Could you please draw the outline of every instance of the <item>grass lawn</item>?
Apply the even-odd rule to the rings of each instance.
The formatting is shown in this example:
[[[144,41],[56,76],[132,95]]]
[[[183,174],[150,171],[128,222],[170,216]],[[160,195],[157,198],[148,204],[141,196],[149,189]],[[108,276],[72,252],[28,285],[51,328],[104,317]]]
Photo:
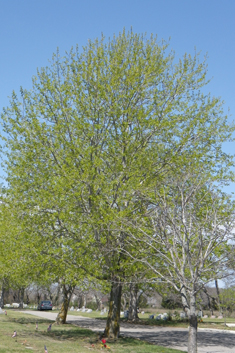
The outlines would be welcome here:
[[[49,353],[76,353],[97,352],[104,351],[116,353],[183,353],[182,351],[170,349],[150,344],[130,338],[121,338],[116,342],[107,342],[107,345],[111,348],[103,348],[100,342],[99,342],[97,334],[89,330],[80,328],[79,327],[67,324],[62,327],[54,324],[53,323],[51,332],[47,332],[47,327],[51,321],[35,317],[12,310],[8,310],[7,315],[0,315],[0,334],[1,338],[0,343],[0,353],[17,353],[31,351],[44,353],[44,346],[45,344]],[[16,329],[17,333],[17,337],[12,338],[13,333]],[[38,322],[38,330],[36,330],[36,322]]]

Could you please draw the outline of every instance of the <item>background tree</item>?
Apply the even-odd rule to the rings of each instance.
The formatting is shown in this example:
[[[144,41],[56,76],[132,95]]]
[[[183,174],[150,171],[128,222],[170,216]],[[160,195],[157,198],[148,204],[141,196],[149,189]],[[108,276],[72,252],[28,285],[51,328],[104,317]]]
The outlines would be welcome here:
[[[234,220],[234,203],[224,194],[204,183],[202,173],[195,179],[195,173],[191,174],[187,172],[169,180],[169,184],[161,190],[154,190],[156,197],[145,217],[140,220],[127,224],[134,241],[138,241],[140,246],[139,259],[147,266],[154,272],[157,278],[169,284],[181,294],[182,304],[189,318],[190,326],[189,331],[188,352],[197,352],[197,343],[196,339],[197,331],[196,296],[206,283],[211,281],[222,272],[228,262],[227,251],[229,239],[233,238]]]
[[[4,193],[0,201],[0,272],[0,276],[2,284],[1,307],[4,307],[4,292],[11,287],[19,291],[19,303],[21,308],[23,308],[24,290],[34,278],[34,274],[28,258],[29,248],[25,234],[21,229],[22,214],[16,214],[15,210],[7,193]]]
[[[220,295],[220,304],[223,310],[224,321],[225,327],[226,325],[226,318],[228,315],[229,312],[231,314],[235,308],[234,289],[233,287],[222,288]]]

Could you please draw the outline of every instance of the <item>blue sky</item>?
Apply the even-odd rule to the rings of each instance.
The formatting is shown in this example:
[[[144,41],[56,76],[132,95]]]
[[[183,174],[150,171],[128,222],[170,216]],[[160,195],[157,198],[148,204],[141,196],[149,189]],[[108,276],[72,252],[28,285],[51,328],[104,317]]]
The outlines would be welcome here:
[[[185,52],[194,54],[195,46],[202,56],[208,54],[208,77],[213,78],[207,88],[213,95],[222,97],[225,102],[225,111],[230,107],[231,121],[235,118],[235,30],[234,26],[235,10],[235,0],[113,0],[0,0],[0,36],[1,44],[0,67],[0,112],[3,107],[8,105],[8,97],[14,88],[17,92],[20,86],[29,89],[31,85],[31,78],[36,73],[36,69],[48,65],[48,61],[59,46],[61,54],[77,44],[81,47],[87,44],[88,39],[94,39],[100,37],[102,32],[108,38],[119,32],[124,27],[128,30],[132,26],[134,32],[152,34],[157,34],[159,39],[170,39],[170,46],[175,52],[177,58],[181,57]],[[234,151],[234,142],[225,146],[226,150]],[[230,186],[229,191],[233,190],[234,186]]]

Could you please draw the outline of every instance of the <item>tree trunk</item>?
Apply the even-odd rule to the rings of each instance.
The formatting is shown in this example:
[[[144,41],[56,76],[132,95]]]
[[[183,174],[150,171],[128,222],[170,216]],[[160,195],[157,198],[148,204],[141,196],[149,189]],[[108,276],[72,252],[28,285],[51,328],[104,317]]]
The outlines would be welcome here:
[[[224,320],[224,325],[227,326],[226,323],[227,309],[226,307],[225,311]]]
[[[83,307],[86,308],[86,294],[83,294]]]
[[[197,353],[197,324],[196,305],[196,295],[193,290],[190,294],[190,300],[188,303],[187,293],[185,288],[183,284],[180,291],[183,307],[189,318],[189,326],[188,347],[188,353]]]
[[[19,292],[20,296],[19,294],[20,299],[19,297],[20,300],[18,301],[20,301],[19,306],[19,308],[23,309],[24,298],[24,294],[25,288],[23,287],[21,288],[20,288]]]
[[[196,295],[193,293],[191,293],[190,296],[190,301],[189,320],[189,327],[188,346],[188,353],[197,353],[197,324],[196,305]]]
[[[59,301],[60,292],[61,286],[60,288],[60,283],[58,283],[56,294],[54,300],[55,304],[58,305]]]
[[[126,309],[127,304],[126,295],[122,295],[121,306],[123,311],[127,310]]]
[[[180,291],[181,298],[182,302],[183,308],[186,314],[189,316],[189,305],[187,297],[187,295],[184,285],[182,285]]]
[[[98,294],[94,294],[96,302],[97,310],[101,310],[101,303],[102,303],[100,298],[99,298]]]
[[[81,293],[78,298],[78,308],[81,308],[82,307],[82,303],[83,297]]]
[[[215,280],[215,284],[217,296],[218,304],[219,311],[221,315],[223,314],[221,309],[220,298],[220,293],[218,284],[218,280],[216,278]]]
[[[206,295],[207,299],[207,305],[210,311],[211,311],[211,315],[213,315],[213,306],[212,308],[210,297],[206,288],[204,286],[203,291]]]
[[[138,298],[137,300],[138,294],[138,285],[136,284],[130,284],[130,291],[129,308],[128,319],[131,320],[136,321],[138,318],[137,305],[138,307]]]
[[[2,288],[0,300],[0,308],[2,308],[3,310],[4,306],[4,303],[5,289],[4,281],[3,280],[2,287]]]
[[[67,288],[66,289],[66,285],[62,285],[63,295],[63,300],[62,305],[60,311],[57,316],[56,321],[57,324],[65,324],[66,322],[67,314],[70,301],[71,297],[75,287],[73,286],[67,286]]]
[[[104,333],[105,336],[109,338],[115,338],[115,339],[119,337],[120,327],[120,316],[121,302],[121,298],[122,286],[118,279],[118,278],[115,277],[112,284],[111,289],[109,305],[109,309],[108,316]]]
[[[38,291],[36,296],[37,302],[38,306],[40,303],[41,295]]]

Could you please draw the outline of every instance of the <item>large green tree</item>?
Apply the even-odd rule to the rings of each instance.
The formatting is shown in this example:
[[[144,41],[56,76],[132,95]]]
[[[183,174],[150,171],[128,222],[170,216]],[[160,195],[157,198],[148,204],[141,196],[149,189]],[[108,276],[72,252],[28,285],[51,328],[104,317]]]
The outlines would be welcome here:
[[[82,265],[81,260],[85,260],[86,270],[111,282],[110,308],[105,333],[117,337],[119,332],[120,305],[122,284],[128,270],[129,259],[123,249],[130,253],[136,249],[129,242],[126,221],[145,214],[149,207],[149,198],[154,187],[160,188],[164,183],[165,176],[172,172],[172,166],[183,168],[189,158],[204,160],[205,168],[210,169],[212,174],[217,172],[217,160],[229,167],[230,159],[226,154],[221,155],[221,142],[229,137],[232,130],[225,121],[219,100],[203,94],[200,89],[206,84],[206,63],[199,60],[199,56],[186,55],[177,61],[165,42],[158,42],[156,38],[123,32],[107,41],[103,38],[91,41],[81,51],[72,49],[65,57],[60,57],[59,52],[55,54],[49,67],[41,69],[33,79],[31,91],[22,90],[20,98],[13,92],[9,107],[1,114],[6,146],[6,164],[7,180],[15,197],[29,215],[37,209],[43,217],[49,213],[55,217],[62,232],[59,237],[62,249],[70,250],[72,263],[78,262],[78,270]]]

